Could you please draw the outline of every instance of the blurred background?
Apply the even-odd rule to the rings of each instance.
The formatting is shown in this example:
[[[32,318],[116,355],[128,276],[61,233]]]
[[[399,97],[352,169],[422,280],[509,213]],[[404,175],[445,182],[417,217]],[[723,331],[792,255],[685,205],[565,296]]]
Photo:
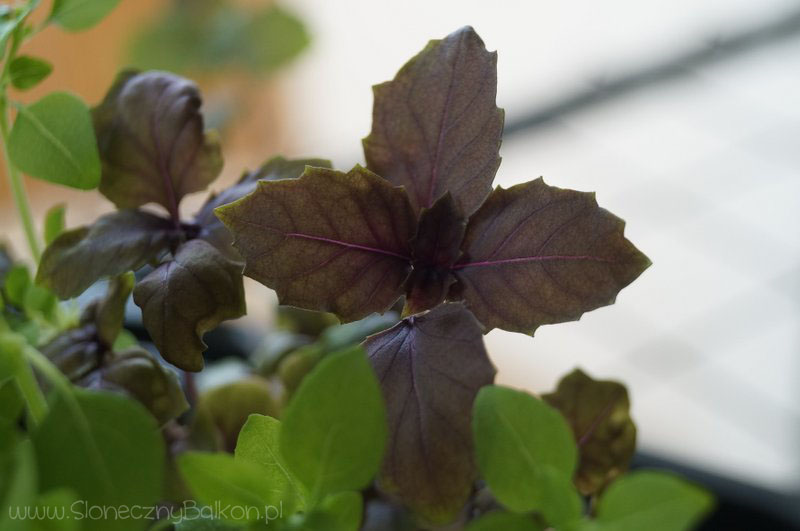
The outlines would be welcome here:
[[[553,186],[596,191],[599,203],[628,222],[626,234],[655,264],[619,296],[616,305],[589,313],[578,322],[540,328],[535,338],[495,330],[486,340],[501,383],[541,392],[552,389],[560,376],[578,365],[594,377],[619,379],[629,386],[643,453],[741,482],[786,509],[800,501],[800,31],[800,2],[783,0],[608,0],[603,3],[522,1],[446,1],[286,0],[278,6],[266,0],[123,0],[109,18],[88,33],[67,34],[52,26],[22,51],[48,59],[56,66],[53,75],[34,90],[14,96],[29,102],[52,90],[71,90],[95,105],[123,65],[169,68],[194,78],[204,91],[207,121],[221,131],[226,161],[223,177],[212,186],[219,190],[273,155],[329,157],[340,170],[363,161],[359,140],[370,131],[373,84],[387,80],[431,38],[440,38],[463,25],[474,25],[490,50],[498,50],[498,105],[506,109],[506,132],[496,184],[507,186],[542,176]],[[112,207],[99,193],[75,191],[27,180],[37,220],[55,203],[66,202],[68,227],[89,222]],[[0,228],[19,256],[24,256],[24,244],[4,177],[0,185]],[[258,328],[271,319],[274,299],[269,290],[248,282],[250,315],[239,325]],[[190,215],[206,195],[182,205]]]

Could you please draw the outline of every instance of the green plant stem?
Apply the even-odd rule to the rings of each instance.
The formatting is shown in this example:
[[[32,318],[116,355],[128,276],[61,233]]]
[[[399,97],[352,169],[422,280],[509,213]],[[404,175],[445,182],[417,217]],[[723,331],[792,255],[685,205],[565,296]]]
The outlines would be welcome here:
[[[27,407],[34,425],[39,425],[47,414],[48,406],[45,398],[35,378],[30,366],[25,362],[16,377],[16,383],[27,405]]]
[[[62,372],[44,355],[35,348],[27,345],[24,349],[25,357],[30,364],[44,375],[44,376],[56,390],[68,399],[72,398],[72,384]]]

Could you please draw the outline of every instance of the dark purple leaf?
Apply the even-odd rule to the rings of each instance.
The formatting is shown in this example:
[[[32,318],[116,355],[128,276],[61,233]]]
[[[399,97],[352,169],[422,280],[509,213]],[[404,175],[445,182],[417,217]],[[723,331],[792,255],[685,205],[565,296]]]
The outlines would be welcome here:
[[[554,393],[544,394],[541,398],[560,411],[572,428],[579,451],[579,465],[574,481],[581,493],[587,495],[598,493],[627,470],[636,447],[636,428],[630,416],[630,404],[626,387],[614,381],[596,381],[578,369],[561,379]]]
[[[333,311],[344,321],[357,320],[371,313],[386,311],[399,297],[411,266],[410,240],[416,232],[416,220],[404,191],[358,165],[347,174],[323,168],[308,168],[301,178],[260,182],[255,192],[240,200],[216,210],[218,216],[235,236],[234,246],[246,260],[245,274],[275,290],[281,303],[312,310]]]
[[[471,27],[465,27],[442,40],[434,40],[399,71],[394,80],[374,87],[373,124],[371,134],[363,141],[368,168],[397,185],[405,186],[415,211],[432,206],[437,199],[449,190],[462,214],[468,215],[475,211],[491,190],[491,184],[500,162],[498,154],[504,121],[503,111],[496,107],[496,53],[487,52],[481,39]]]
[[[174,219],[178,219],[178,203],[187,194],[203,190],[216,178],[222,167],[222,156],[216,133],[204,131],[203,117],[200,112],[201,98],[197,85],[185,79],[165,72],[151,72],[139,73],[128,71],[119,76],[102,103],[92,112],[102,163],[100,191],[120,208],[131,208],[152,202],[161,204],[169,211]]]
[[[197,213],[195,221],[200,228],[200,237],[216,246],[220,251],[234,259],[240,258],[232,246],[232,236],[214,213],[215,208],[231,203],[253,192],[260,180],[276,180],[300,177],[306,166],[325,167],[330,167],[330,162],[322,159],[302,159],[288,160],[282,157],[274,157],[255,171],[245,173],[236,184],[210,197]]]
[[[532,334],[539,325],[576,320],[585,312],[613,303],[618,292],[633,281],[650,265],[650,261],[623,236],[625,222],[597,205],[594,194],[550,187],[538,179],[506,189],[497,188],[470,220],[462,247],[463,255],[453,267],[459,283],[451,290],[453,298],[463,297],[468,307],[488,330],[496,328]]]
[[[466,220],[460,216],[455,203],[450,193],[446,193],[429,209],[423,209],[420,217],[417,234],[411,243],[413,260],[413,269],[408,282],[406,303],[404,314],[409,315],[430,309],[443,302],[455,278],[450,268],[461,255],[460,247],[466,229]]]
[[[77,296],[99,279],[137,270],[166,252],[178,236],[172,223],[161,217],[138,210],[122,210],[101,217],[92,225],[64,232],[49,245],[42,256],[37,275],[37,282],[47,287],[63,299]]]
[[[245,314],[245,305],[241,263],[228,259],[208,243],[202,240],[191,240],[180,247],[171,261],[165,262],[137,284],[134,290],[134,302],[142,309],[143,323],[159,351],[167,361],[187,371],[200,371],[204,366],[202,353],[206,347],[202,339],[203,334],[225,320],[239,317]]]
[[[424,518],[435,523],[444,523],[453,519],[469,497],[476,474],[474,461],[471,428],[472,405],[478,389],[493,382],[495,370],[486,353],[480,326],[473,316],[460,304],[445,304],[419,316],[408,317],[392,328],[371,337],[364,344],[383,389],[390,429],[389,444],[379,480],[382,489],[395,496]]]

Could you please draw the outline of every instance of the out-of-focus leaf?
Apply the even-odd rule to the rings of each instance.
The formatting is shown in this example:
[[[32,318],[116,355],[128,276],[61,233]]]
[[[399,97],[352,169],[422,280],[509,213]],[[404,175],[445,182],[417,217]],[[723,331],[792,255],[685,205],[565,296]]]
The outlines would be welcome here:
[[[19,90],[26,90],[35,86],[48,76],[52,71],[52,65],[48,61],[34,57],[22,55],[14,58],[9,65],[9,75],[12,85]]]
[[[5,301],[18,309],[24,311],[24,315],[30,319],[20,325],[31,324],[35,324],[35,317],[52,318],[57,306],[57,301],[51,292],[33,283],[28,270],[24,265],[13,265],[6,275],[4,285],[2,289]]]
[[[48,415],[32,436],[39,468],[40,490],[45,491],[52,488],[71,488],[86,506],[150,506],[161,500],[165,452],[164,443],[155,421],[145,408],[132,399],[116,394],[75,389],[69,397],[60,395],[53,404]],[[83,519],[82,523],[86,531],[106,531],[110,528],[121,531],[141,529],[141,520],[114,520],[112,511],[109,519]]]
[[[0,50],[5,50],[7,41],[19,25],[30,12],[33,7],[29,4],[21,7],[16,7],[9,5],[0,5]]]
[[[0,499],[0,527],[5,531],[27,531],[29,526],[27,520],[14,518],[18,510],[23,514],[26,507],[35,505],[38,489],[36,456],[29,439],[17,444],[14,450],[14,457],[10,476],[7,480],[9,484],[6,490],[6,495],[4,499]]]
[[[196,449],[233,452],[236,447],[240,431],[252,413],[275,417],[279,416],[279,409],[271,394],[269,384],[263,378],[253,377],[214,388],[201,395],[196,407],[195,415],[191,427],[190,438],[192,445]]]
[[[454,266],[459,288],[457,295],[463,297],[468,307],[488,330],[498,328],[532,334],[539,325],[576,320],[585,312],[613,303],[618,292],[638,277],[650,264],[649,260],[623,236],[624,222],[597,205],[594,194],[550,187],[539,179],[506,189],[497,188],[470,219],[462,247],[463,255]]]
[[[17,385],[13,379],[5,378],[11,376],[0,369],[0,424],[5,422],[10,423],[16,423],[20,417],[25,406],[25,401],[20,393]]]
[[[416,220],[405,193],[366,169],[356,166],[349,174],[321,168],[308,168],[301,178],[260,182],[256,190],[245,198],[217,209],[218,216],[235,236],[234,246],[246,260],[245,274],[277,291],[280,303],[312,310],[333,311],[346,323],[376,312],[384,312],[401,296],[403,284],[410,270],[409,241],[416,232]]]
[[[599,531],[640,531],[644,529],[654,531],[688,531],[694,528],[713,507],[713,498],[709,493],[699,487],[668,473],[652,471],[637,471],[624,476],[610,485],[597,506],[595,523],[587,528]]]
[[[514,513],[501,511],[493,511],[471,521],[466,527],[466,531],[545,531],[546,528],[535,521],[528,515]]]
[[[497,76],[496,71],[496,53],[487,52],[481,39],[471,27],[465,27],[440,40],[433,40],[401,69],[393,80],[374,87],[373,125],[371,133],[363,142],[368,168],[397,185],[405,186],[415,212],[432,207],[436,200],[449,191],[461,213],[467,216],[477,209],[491,190],[491,184],[500,162],[499,151],[505,114],[495,104]]]
[[[361,494],[357,492],[342,492],[328,496],[322,500],[318,507],[306,515],[297,523],[292,522],[287,526],[287,530],[308,531],[359,531],[362,518],[363,502]]]
[[[230,507],[229,511],[219,512],[222,519],[234,521],[265,521],[265,506],[279,506],[283,492],[273,484],[267,470],[257,463],[238,460],[229,454],[219,453],[185,452],[178,457],[178,463],[182,475],[197,498],[210,506]],[[233,511],[233,507],[240,508]]]
[[[4,287],[6,276],[13,266],[14,262],[4,244],[0,244],[0,288]]]
[[[195,219],[200,228],[200,237],[213,244],[224,253],[229,254],[233,253],[232,258],[240,258],[232,247],[233,238],[228,230],[217,217],[214,212],[216,208],[233,202],[249,194],[255,190],[260,180],[275,180],[297,178],[301,176],[306,166],[323,167],[330,167],[330,162],[322,159],[300,159],[288,160],[282,157],[273,157],[256,171],[245,173],[236,184],[210,197],[198,212]]]
[[[289,469],[280,453],[279,438],[281,424],[279,420],[272,417],[256,414],[251,414],[240,431],[235,451],[236,460],[255,463],[263,467],[274,489],[282,492],[283,507],[287,514],[291,514],[294,510],[304,510],[307,493],[300,482],[296,479]]]
[[[288,394],[292,394],[299,386],[305,376],[313,370],[317,363],[321,360],[325,353],[321,346],[317,344],[312,344],[298,349],[284,357],[280,363],[278,369],[278,373],[285,388]]]
[[[149,410],[161,425],[185,412],[189,407],[178,379],[174,372],[164,367],[146,351],[140,348],[134,348],[123,352],[112,354],[110,358],[104,361],[102,368],[90,373],[79,382],[81,386],[91,389],[102,389],[126,393],[140,402]]]
[[[379,467],[387,436],[386,417],[379,386],[361,347],[327,356],[304,380],[283,414],[280,441],[280,451],[287,465],[309,491],[312,502],[327,495],[349,490],[360,490],[372,480]]]
[[[135,282],[134,274],[129,272],[111,280],[105,297],[98,302],[94,317],[100,342],[109,347],[113,346],[122,329],[123,325],[126,303],[133,289]]]
[[[76,382],[99,367],[105,347],[97,341],[97,329],[94,323],[88,323],[83,326],[64,331],[39,349],[70,381]]]
[[[93,189],[100,183],[100,161],[88,107],[79,97],[63,92],[52,92],[29,106],[20,105],[8,142],[8,155],[15,166],[32,177],[79,189]]]
[[[171,245],[177,238],[173,225],[166,219],[138,210],[122,210],[101,216],[94,224],[64,232],[49,245],[43,254],[37,275],[37,282],[48,288],[62,298],[76,297],[98,280],[136,270],[168,251]]]
[[[466,228],[466,221],[459,213],[451,194],[447,192],[430,208],[422,208],[417,234],[412,241],[413,269],[408,281],[406,300],[404,314],[409,315],[433,308],[444,301],[452,284],[456,280],[450,268],[460,256],[460,247]]]
[[[171,363],[187,371],[200,371],[204,365],[202,352],[207,348],[201,337],[224,320],[237,318],[245,314],[244,289],[242,279],[242,265],[225,257],[210,244],[202,240],[191,240],[180,247],[172,260],[165,262],[137,284],[133,294],[135,303],[143,310],[143,323],[162,356]]]
[[[62,203],[50,208],[45,215],[44,234],[44,239],[46,244],[49,245],[64,231],[65,225],[65,213],[66,205]]]
[[[556,527],[572,522],[580,517],[581,501],[571,482],[577,463],[577,452],[570,428],[560,413],[542,401],[526,393],[499,386],[482,388],[475,401],[473,427],[476,455],[481,474],[497,500],[510,510],[521,513],[537,511],[543,514],[549,524]]]
[[[203,190],[218,176],[223,164],[220,146],[216,133],[204,130],[203,116],[200,112],[201,98],[199,90],[193,82],[166,72],[149,72],[139,73],[127,71],[119,75],[102,103],[93,110],[93,119],[103,167],[100,191],[120,208],[132,208],[151,202],[160,203],[177,219],[179,202],[187,194]]]
[[[636,428],[630,416],[630,405],[627,390],[621,383],[594,380],[577,368],[561,380],[553,393],[543,395],[542,399],[560,411],[570,425],[578,444],[579,456],[579,465],[574,481],[582,495],[589,495],[600,491],[626,471],[635,451],[636,437]]]
[[[310,37],[301,20],[294,15],[277,4],[273,4],[253,16],[245,31],[245,36],[247,44],[244,48],[248,62],[251,68],[259,72],[269,73],[274,71],[291,61],[309,45]]]
[[[338,319],[333,313],[307,310],[293,306],[277,306],[276,326],[284,330],[289,331],[315,339],[335,325],[339,323]]]
[[[354,345],[363,341],[369,336],[378,333],[398,323],[399,317],[396,312],[387,312],[381,315],[374,314],[357,321],[341,325],[328,327],[320,336],[319,343],[328,351],[340,350]]]
[[[54,0],[49,19],[69,31],[75,32],[88,29],[96,25],[112,11],[121,0]]]
[[[487,356],[480,327],[472,315],[459,303],[440,306],[423,315],[408,317],[392,328],[369,338],[364,344],[381,385],[386,403],[391,436],[379,480],[382,489],[396,496],[417,513],[434,523],[444,523],[453,519],[468,499],[476,474],[470,425],[473,401],[479,389],[493,381],[495,370]]]

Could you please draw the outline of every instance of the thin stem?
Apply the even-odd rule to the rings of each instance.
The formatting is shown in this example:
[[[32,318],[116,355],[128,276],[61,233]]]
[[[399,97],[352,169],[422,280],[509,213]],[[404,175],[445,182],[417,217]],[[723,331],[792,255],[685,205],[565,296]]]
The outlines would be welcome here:
[[[27,363],[23,363],[23,367],[18,372],[16,376],[16,383],[20,391],[26,402],[29,413],[34,425],[39,425],[46,415],[48,408],[46,400],[40,388],[30,367]]]
[[[26,358],[30,364],[44,375],[44,376],[57,391],[62,394],[69,400],[72,396],[72,385],[65,375],[43,354],[35,348],[30,346],[25,346],[24,353]]]

